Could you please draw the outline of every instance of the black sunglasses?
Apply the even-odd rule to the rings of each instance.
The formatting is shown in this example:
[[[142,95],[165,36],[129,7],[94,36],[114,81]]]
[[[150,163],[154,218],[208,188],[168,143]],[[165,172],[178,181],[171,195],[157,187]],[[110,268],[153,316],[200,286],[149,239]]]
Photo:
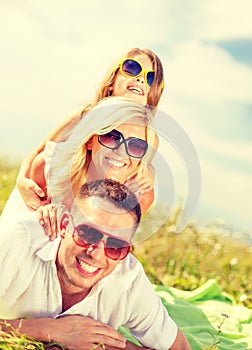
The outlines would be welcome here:
[[[123,260],[129,253],[131,248],[131,244],[124,240],[119,239],[113,236],[103,232],[93,227],[86,224],[82,224],[74,227],[74,231],[72,235],[73,240],[75,244],[83,248],[88,248],[91,246],[96,247],[101,240],[104,242],[104,252],[107,257],[113,260]]]
[[[98,135],[98,140],[100,144],[107,148],[112,149],[116,149],[120,147],[124,142],[125,146],[126,152],[130,157],[137,158],[142,158],[145,154],[148,148],[148,143],[144,140],[135,137],[131,137],[127,139],[125,139],[122,133],[116,130],[112,130],[112,131],[106,134],[102,135]]]

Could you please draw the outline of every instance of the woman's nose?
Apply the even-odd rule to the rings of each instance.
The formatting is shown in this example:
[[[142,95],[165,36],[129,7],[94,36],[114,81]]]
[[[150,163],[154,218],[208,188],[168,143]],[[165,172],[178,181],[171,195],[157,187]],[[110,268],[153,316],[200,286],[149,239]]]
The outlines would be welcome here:
[[[126,145],[123,141],[123,143],[121,143],[119,147],[113,150],[113,152],[114,152],[122,157],[128,157],[128,155],[126,151]]]
[[[91,245],[87,248],[86,249],[86,254],[97,260],[99,260],[103,258],[105,253],[104,250],[104,242],[102,241],[99,242]]]

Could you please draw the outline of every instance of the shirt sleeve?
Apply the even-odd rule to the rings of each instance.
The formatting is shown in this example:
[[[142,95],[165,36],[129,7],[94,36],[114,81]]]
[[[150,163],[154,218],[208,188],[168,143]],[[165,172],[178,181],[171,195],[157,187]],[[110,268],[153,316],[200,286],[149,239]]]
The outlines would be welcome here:
[[[28,236],[25,231],[25,227],[21,223],[11,224],[9,222],[8,227],[5,225],[1,225],[1,230],[5,230],[5,234],[0,236],[0,274],[1,278],[0,289],[0,301],[4,299],[5,295],[12,293],[14,283],[17,284],[18,276],[20,271],[25,268],[24,260],[28,253]]]
[[[134,337],[139,340],[141,344],[148,347],[163,350],[161,349],[167,350],[173,343],[177,335],[178,328],[175,322],[172,320],[158,295],[156,294],[152,285],[142,269],[140,269],[138,278],[136,279],[128,296],[129,305],[128,306],[130,314],[129,320],[126,325],[131,331]]]
[[[1,281],[0,286],[0,307],[1,305],[1,300],[7,299],[10,300],[15,293],[15,297],[22,294],[29,284],[34,270],[34,254],[48,239],[43,232],[43,230],[37,222],[35,218],[35,213],[30,212],[25,216],[22,212],[21,216],[17,214],[12,222],[8,221],[0,224],[0,229],[3,234],[0,235],[0,277]]]

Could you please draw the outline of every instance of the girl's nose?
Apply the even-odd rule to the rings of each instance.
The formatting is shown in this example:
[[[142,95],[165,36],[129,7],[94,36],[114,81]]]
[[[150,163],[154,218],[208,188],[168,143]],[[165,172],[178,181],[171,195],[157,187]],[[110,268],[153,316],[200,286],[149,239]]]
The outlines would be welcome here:
[[[136,80],[141,83],[144,83],[144,75],[142,74],[138,76]]]

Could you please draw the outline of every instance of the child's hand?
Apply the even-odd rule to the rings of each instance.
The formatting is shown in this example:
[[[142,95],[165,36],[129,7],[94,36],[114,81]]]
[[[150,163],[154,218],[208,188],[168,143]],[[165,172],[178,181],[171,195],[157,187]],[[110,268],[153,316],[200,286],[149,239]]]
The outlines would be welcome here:
[[[46,236],[48,236],[50,240],[54,240],[57,237],[58,233],[58,227],[57,212],[57,208],[55,205],[51,204],[47,204],[42,206],[38,208],[37,213],[37,219],[38,221],[44,228]]]
[[[145,170],[145,171],[140,172],[139,171],[137,175],[130,179],[126,181],[125,185],[137,196],[140,194],[143,194],[152,190],[154,185],[155,179],[155,175],[153,167],[149,165]]]
[[[49,203],[49,200],[45,199],[45,194],[41,188],[32,180],[28,178],[22,178],[17,182],[17,186],[20,193],[25,203],[29,210],[34,211],[36,211],[39,207]]]

